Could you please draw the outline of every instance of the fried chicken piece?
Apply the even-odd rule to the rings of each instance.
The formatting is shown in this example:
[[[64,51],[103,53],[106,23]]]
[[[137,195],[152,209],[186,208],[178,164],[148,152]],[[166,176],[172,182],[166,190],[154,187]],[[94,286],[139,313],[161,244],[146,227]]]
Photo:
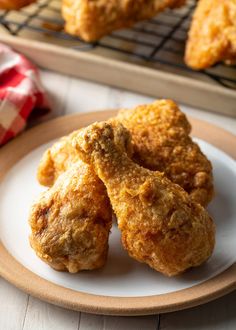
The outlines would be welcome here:
[[[105,122],[93,124],[79,133],[72,142],[79,152],[84,161],[92,165],[96,173],[106,186],[109,198],[118,221],[118,226],[121,231],[123,245],[131,257],[150,266],[166,275],[171,276],[179,274],[191,267],[199,266],[211,256],[214,247],[215,233],[213,221],[203,207],[196,203],[192,202],[187,193],[179,186],[174,184],[161,173],[148,170],[135,163],[123,152],[116,145],[114,138],[115,129],[109,124]],[[127,130],[123,127],[123,131],[127,136]]]
[[[151,104],[139,106],[131,110],[123,110],[119,112],[117,118],[131,133],[134,151],[133,160],[140,165],[149,169],[164,172],[167,177],[173,182],[180,185],[184,190],[188,192],[192,200],[205,206],[210,202],[213,196],[213,182],[212,167],[210,162],[202,152],[197,144],[193,142],[190,136],[191,127],[185,115],[172,100],[158,100]]]
[[[108,0],[110,1],[102,0],[63,0],[62,5],[62,15],[66,22],[65,27],[66,32],[80,37],[86,41],[95,41],[117,29],[129,27],[139,21],[154,17],[159,12],[167,8],[171,8],[178,7],[184,4],[186,0]]]
[[[0,10],[18,10],[23,7],[27,6],[34,2],[36,2],[36,0],[0,0]]]
[[[236,60],[236,0],[199,0],[196,11],[195,11],[189,34],[186,50],[185,58],[186,64],[192,68],[197,70],[207,68],[220,61],[224,61],[228,64],[233,64]]]
[[[50,148],[44,153],[42,158],[38,167],[37,176],[39,183],[45,186],[51,187],[59,176],[69,168],[73,164],[77,162],[80,158],[78,153],[75,149],[71,144],[73,137],[76,136],[79,131],[74,131],[69,135],[63,137],[58,141]]]
[[[69,169],[71,165],[77,162],[81,159],[77,151],[72,145],[72,141],[75,136],[81,131],[81,129],[73,132],[67,136],[62,137],[61,139],[52,145],[52,147],[46,150],[42,158],[38,167],[37,174],[37,178],[40,184],[49,187],[53,186],[54,183],[58,177],[68,169]],[[115,138],[117,144],[121,150],[123,150],[131,157],[133,152],[133,148],[130,142],[129,135],[125,136],[119,129],[118,127]],[[117,121],[112,118],[109,122],[116,127]]]
[[[89,270],[99,268],[103,266],[107,257],[109,232],[112,224],[112,213],[110,203],[104,185],[93,171],[90,166],[79,160],[57,179],[53,187],[44,192],[32,207],[29,220],[32,232],[30,236],[30,242],[31,246],[39,257],[53,268],[57,270],[67,271],[75,273],[81,270]]]
[[[108,237],[112,222],[112,211],[105,187],[102,182],[90,167],[81,160],[76,149],[71,144],[73,137],[78,135],[79,130],[74,132],[67,137],[63,138],[44,154],[41,164],[41,169],[38,173],[38,177],[41,182],[52,187],[42,194],[32,207],[29,221],[32,232],[30,239],[31,245],[38,256],[52,267],[58,270],[67,270],[73,273],[85,269],[94,269],[103,266],[106,260],[108,245]],[[124,134],[123,130],[117,127],[115,136],[116,146],[131,156],[132,150],[129,134]],[[116,121],[110,121],[113,126],[117,125]]]

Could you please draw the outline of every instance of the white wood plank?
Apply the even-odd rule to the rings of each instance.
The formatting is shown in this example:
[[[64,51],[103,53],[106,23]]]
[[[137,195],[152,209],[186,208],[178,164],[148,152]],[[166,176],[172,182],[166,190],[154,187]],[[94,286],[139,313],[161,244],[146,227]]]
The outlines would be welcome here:
[[[1,305],[0,312],[0,329],[5,330],[21,330],[24,322],[28,300],[28,295],[19,290],[1,278],[0,279],[0,292],[1,302],[0,307]]]
[[[106,108],[109,109],[118,109],[122,107],[123,97],[123,91],[120,90],[115,88],[110,87],[109,90],[107,101]]]
[[[158,316],[131,317],[123,317],[103,316],[81,313],[81,316],[79,330],[136,330],[156,330],[158,325]]]
[[[68,310],[46,303],[39,300],[30,296],[27,310],[24,324],[23,329],[24,330],[77,330],[79,325],[80,313],[78,312]]]
[[[136,106],[140,104],[143,104],[152,102],[155,98],[144,95],[131,92],[125,91],[123,91],[122,94],[122,103],[121,101],[120,107],[125,108],[131,108]]]
[[[44,70],[40,71],[42,83],[47,93],[50,104],[50,105],[52,109],[51,117],[58,116],[63,114],[65,109],[65,104],[68,93],[69,86],[71,81],[71,78],[67,76],[55,73],[53,73],[50,71]]]
[[[96,315],[84,313],[81,313],[80,323],[79,326],[78,330],[103,330],[104,328],[104,316],[100,315]]]
[[[65,113],[69,114],[72,113],[77,113],[90,111],[103,110],[107,108],[107,101],[109,93],[110,88],[107,86],[94,83],[79,79],[70,78],[70,83],[67,95],[67,98],[65,108]]]
[[[228,295],[210,303],[187,310],[168,314],[161,315],[160,324],[160,330],[200,330],[236,330],[236,292],[235,292]]]
[[[126,330],[157,330],[158,324],[158,316],[153,316],[133,317],[117,317],[105,316],[104,323],[104,330],[121,330],[119,329]]]

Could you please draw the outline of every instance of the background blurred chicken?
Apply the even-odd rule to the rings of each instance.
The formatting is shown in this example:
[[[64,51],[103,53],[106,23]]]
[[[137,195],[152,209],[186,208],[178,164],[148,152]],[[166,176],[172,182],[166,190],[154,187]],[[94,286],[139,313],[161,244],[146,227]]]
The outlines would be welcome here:
[[[0,0],[0,10],[17,10],[34,2],[36,2],[36,0]]]
[[[110,1],[102,0],[63,0],[62,7],[62,15],[66,22],[65,27],[65,31],[73,35],[77,35],[86,41],[95,41],[117,29],[133,26],[138,21],[147,19],[155,16],[159,12],[167,8],[171,8],[178,7],[184,4],[186,0],[108,0]]]
[[[198,0],[197,8],[194,14],[193,19],[189,33],[189,36],[187,44],[185,58],[186,64],[194,69],[203,69],[211,66],[220,61],[224,61],[228,64],[234,63],[236,60],[236,0]]]

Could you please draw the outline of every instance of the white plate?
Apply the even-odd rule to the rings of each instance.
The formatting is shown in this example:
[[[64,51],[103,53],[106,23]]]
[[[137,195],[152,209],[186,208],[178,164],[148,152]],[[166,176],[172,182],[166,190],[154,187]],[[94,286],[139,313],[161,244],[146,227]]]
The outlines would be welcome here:
[[[204,141],[197,139],[203,152],[207,154],[213,165],[215,181],[216,196],[208,209],[216,224],[216,245],[213,255],[207,263],[180,276],[173,278],[167,278],[151,269],[147,265],[141,264],[130,258],[121,246],[119,232],[114,224],[110,238],[109,258],[106,265],[103,269],[96,271],[86,271],[74,275],[55,271],[38,259],[28,243],[29,228],[27,220],[30,206],[39,193],[45,189],[36,182],[36,169],[43,152],[51,143],[39,147],[18,162],[6,175],[0,185],[0,237],[3,244],[13,257],[28,269],[41,277],[61,286],[82,292],[104,296],[125,297],[144,297],[168,293],[192,287],[209,279],[224,271],[236,261],[236,203],[235,199],[236,193],[236,162],[223,152]]]

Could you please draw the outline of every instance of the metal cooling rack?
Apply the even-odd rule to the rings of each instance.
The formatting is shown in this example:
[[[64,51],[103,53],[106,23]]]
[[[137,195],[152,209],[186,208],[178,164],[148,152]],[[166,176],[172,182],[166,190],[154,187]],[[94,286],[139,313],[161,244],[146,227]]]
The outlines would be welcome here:
[[[38,2],[20,11],[10,11],[0,12],[0,22],[3,29],[13,35],[25,37],[72,48],[77,51],[85,51],[98,53],[103,56],[114,57],[118,59],[136,63],[161,70],[175,73],[218,84],[231,89],[236,89],[236,66],[229,67],[222,64],[219,64],[212,68],[198,72],[191,70],[184,64],[183,60],[186,37],[194,7],[196,2],[191,0],[188,3],[184,8],[165,12],[160,14],[154,19],[136,24],[133,28],[121,30],[117,31],[95,43],[87,43],[76,37],[66,34],[63,30],[63,21],[60,14],[61,0],[39,0]]]

